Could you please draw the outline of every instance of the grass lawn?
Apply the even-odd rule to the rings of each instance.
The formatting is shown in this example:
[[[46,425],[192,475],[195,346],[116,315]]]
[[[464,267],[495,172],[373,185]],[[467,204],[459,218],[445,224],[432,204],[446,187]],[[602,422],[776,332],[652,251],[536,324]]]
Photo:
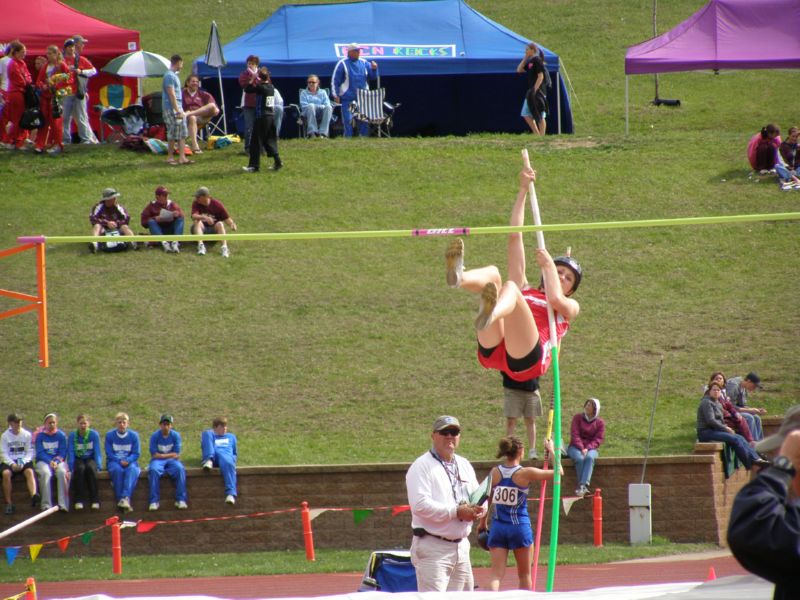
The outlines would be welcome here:
[[[155,250],[91,256],[84,245],[50,245],[47,254],[52,367],[36,367],[36,321],[32,313],[0,322],[1,385],[4,410],[23,410],[32,428],[46,412],[57,410],[67,430],[80,410],[92,413],[95,427],[105,432],[120,409],[131,414],[133,428],[148,436],[162,411],[174,413],[189,463],[199,460],[199,433],[219,413],[227,414],[239,439],[242,465],[410,461],[428,445],[428,427],[439,413],[456,413],[465,427],[461,451],[472,460],[492,457],[502,426],[500,377],[477,366],[472,321],[476,300],[443,284],[443,239],[396,239],[232,242],[232,259],[223,261],[216,248],[197,258],[189,244],[178,257]],[[470,4],[486,15],[560,53],[574,85],[576,135],[536,139],[529,136],[480,134],[457,138],[280,141],[286,168],[278,174],[242,175],[245,160],[237,147],[203,154],[191,168],[167,167],[161,158],[109,148],[75,148],[58,160],[4,152],[0,157],[0,248],[12,247],[18,234],[87,235],[88,213],[104,187],[116,186],[135,221],[157,185],[165,185],[187,211],[195,188],[204,184],[228,206],[242,233],[506,225],[516,190],[520,148],[527,147],[540,174],[537,190],[545,224],[797,211],[800,193],[779,193],[773,182],[749,179],[744,150],[749,136],[770,120],[785,129],[794,124],[799,73],[746,71],[720,75],[689,73],[661,77],[661,96],[682,98],[681,109],[651,107],[652,78],[632,78],[632,133],[623,136],[623,59],[626,46],[650,37],[651,1],[544,1],[530,11],[522,0],[476,0]],[[656,454],[689,453],[694,437],[695,410],[704,383],[713,369],[739,376],[755,369],[766,385],[755,401],[778,415],[798,399],[798,223],[762,222],[750,224],[547,234],[548,247],[559,253],[569,244],[587,273],[577,297],[583,308],[561,351],[564,423],[590,395],[601,399],[607,426],[606,456],[642,454],[660,357],[665,361],[652,451]],[[269,15],[280,2],[179,0],[149,4],[72,0],[69,5],[112,23],[141,30],[144,49],[196,57],[204,51],[209,22],[216,18],[226,43]],[[33,255],[27,253],[0,261],[0,285],[7,290],[34,291]],[[505,262],[505,236],[467,238],[467,266]],[[685,19],[704,2],[678,0],[658,6],[661,31]],[[19,305],[0,297],[0,311]]]
[[[271,552],[258,552],[239,554],[214,554],[123,556],[123,577],[127,579],[188,577],[266,575],[293,573],[330,573],[363,572],[370,553],[356,550],[316,550],[316,561],[308,562],[303,551]],[[28,557],[20,555],[14,565],[0,564],[0,582],[24,582],[26,577],[34,577],[38,581],[62,581],[84,579],[104,580],[113,579],[111,558],[94,557],[37,559],[34,563],[28,563]],[[708,544],[672,544],[662,539],[656,539],[652,545],[632,547],[627,545],[607,544],[600,548],[584,545],[559,545],[558,564],[590,564],[708,550],[713,548]],[[474,567],[490,567],[489,554],[479,548],[472,548],[471,559]],[[546,564],[549,549],[543,545],[540,556],[540,564]],[[81,565],[76,569],[76,561]]]

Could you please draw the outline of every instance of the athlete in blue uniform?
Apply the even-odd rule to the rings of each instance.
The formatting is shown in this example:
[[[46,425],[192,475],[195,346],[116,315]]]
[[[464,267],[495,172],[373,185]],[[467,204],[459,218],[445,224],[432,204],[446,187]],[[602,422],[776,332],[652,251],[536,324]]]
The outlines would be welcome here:
[[[523,442],[517,436],[508,436],[500,440],[497,458],[504,458],[503,463],[493,468],[490,473],[492,480],[492,491],[490,497],[490,509],[487,516],[494,510],[488,541],[489,550],[491,555],[491,575],[489,584],[492,591],[498,591],[505,572],[509,550],[513,550],[517,567],[520,589],[530,590],[532,586],[531,575],[531,567],[533,536],[527,508],[528,486],[535,481],[553,480],[553,471],[529,467],[523,467],[519,464],[524,454]],[[545,440],[545,449],[553,456],[552,440]],[[486,528],[486,515],[482,520],[479,530]]]
[[[219,467],[224,483],[226,497],[225,502],[231,505],[235,504],[237,495],[237,479],[236,466],[238,454],[236,436],[228,431],[227,418],[223,417],[216,417],[212,423],[212,428],[202,432],[201,439],[202,463],[203,469],[208,472],[214,467]]]
[[[155,511],[160,508],[160,478],[165,474],[169,476],[175,484],[175,507],[180,510],[188,509],[185,468],[180,459],[182,441],[179,433],[172,429],[174,420],[171,414],[162,414],[159,423],[159,429],[151,435],[149,446],[151,457],[148,473],[150,487],[149,504],[148,510]]]
[[[126,413],[120,412],[115,417],[116,428],[109,431],[105,437],[105,447],[107,468],[117,502],[117,506],[124,511],[129,511],[133,510],[130,502],[141,471],[137,461],[140,455],[140,440],[137,432],[129,429],[129,418]]]

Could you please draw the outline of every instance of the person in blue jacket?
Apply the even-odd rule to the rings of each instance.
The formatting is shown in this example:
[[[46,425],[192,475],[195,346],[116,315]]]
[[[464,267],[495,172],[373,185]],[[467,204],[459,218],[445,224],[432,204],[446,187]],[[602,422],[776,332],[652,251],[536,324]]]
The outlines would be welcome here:
[[[79,414],[77,418],[77,430],[69,434],[67,445],[67,461],[71,474],[71,487],[75,510],[83,510],[87,502],[91,505],[92,510],[99,510],[100,506],[97,481],[97,474],[103,467],[100,437],[96,430],[90,429],[90,417],[86,414]]]
[[[107,468],[117,502],[117,506],[124,511],[132,511],[131,499],[141,471],[137,461],[140,455],[140,442],[138,432],[129,429],[129,416],[123,412],[119,412],[115,418],[116,428],[109,431],[105,437],[105,447]]]
[[[204,470],[208,472],[214,467],[219,467],[222,474],[226,497],[225,502],[232,505],[236,503],[237,491],[237,475],[236,470],[237,456],[237,441],[236,436],[228,431],[228,422],[226,417],[218,417],[212,420],[212,429],[203,430],[201,436],[202,465]]]
[[[347,52],[347,57],[340,60],[335,66],[332,76],[332,84],[334,100],[341,104],[344,132],[344,137],[352,137],[353,133],[350,105],[356,98],[356,89],[368,89],[368,80],[377,78],[378,64],[374,61],[368,62],[360,57],[361,50],[358,44],[352,43],[346,46]],[[359,134],[366,137],[369,133],[369,126],[367,122],[359,122]]]
[[[157,511],[160,506],[160,479],[165,473],[175,482],[175,507],[182,510],[188,508],[185,469],[180,460],[181,447],[182,443],[180,434],[173,429],[174,417],[169,414],[162,414],[159,423],[159,429],[151,435],[149,445],[151,460],[148,468],[150,489],[149,502],[149,511]]]
[[[57,428],[58,418],[55,413],[48,413],[44,419],[43,429],[38,433],[35,443],[35,470],[38,476],[41,499],[41,509],[46,510],[52,507],[52,498],[51,479],[55,474],[57,485],[57,493],[59,510],[67,512],[69,507],[68,484],[69,470],[66,462],[67,448],[67,436]]]

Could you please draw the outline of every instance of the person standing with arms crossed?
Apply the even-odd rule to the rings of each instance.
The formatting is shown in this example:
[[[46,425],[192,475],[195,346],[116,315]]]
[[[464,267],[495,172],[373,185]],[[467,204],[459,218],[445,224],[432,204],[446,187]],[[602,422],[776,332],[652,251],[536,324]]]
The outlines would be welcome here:
[[[485,511],[481,505],[470,504],[470,493],[479,486],[474,470],[469,461],[455,453],[460,441],[461,426],[457,418],[450,416],[441,416],[433,423],[432,448],[416,459],[405,476],[409,503],[411,508],[413,537],[411,548],[411,560],[416,570],[418,591],[472,591],[474,587],[468,536],[472,527],[472,522],[482,517]]]

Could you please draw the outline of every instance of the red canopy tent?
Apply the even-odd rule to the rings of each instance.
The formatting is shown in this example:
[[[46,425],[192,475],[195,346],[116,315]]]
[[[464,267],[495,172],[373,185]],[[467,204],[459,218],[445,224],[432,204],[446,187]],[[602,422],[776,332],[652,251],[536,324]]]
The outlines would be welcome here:
[[[18,38],[27,48],[27,61],[32,71],[34,57],[45,54],[47,46],[55,45],[62,49],[64,41],[72,35],[79,34],[88,40],[83,53],[98,70],[98,75],[89,80],[90,105],[99,103],[101,98],[109,98],[109,85],[125,84],[130,93],[126,91],[125,97],[134,101],[136,88],[135,80],[126,80],[99,71],[108,61],[120,55],[140,49],[140,35],[138,31],[118,27],[84,14],[56,0],[0,0],[0,41],[5,43]],[[89,112],[93,128],[98,129],[97,115],[90,108]]]

